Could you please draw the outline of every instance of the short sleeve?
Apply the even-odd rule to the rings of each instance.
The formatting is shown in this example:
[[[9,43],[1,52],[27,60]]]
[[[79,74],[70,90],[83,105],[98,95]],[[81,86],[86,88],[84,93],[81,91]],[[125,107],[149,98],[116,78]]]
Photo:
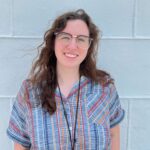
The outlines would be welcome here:
[[[30,140],[27,129],[27,124],[26,119],[27,109],[25,101],[25,97],[26,93],[27,92],[25,87],[26,81],[24,81],[18,93],[12,108],[11,117],[10,115],[9,125],[7,129],[7,133],[8,137],[12,139],[13,141],[22,145],[25,147],[29,148],[31,144],[30,145]]]
[[[112,84],[108,87],[110,87],[110,100],[109,105],[110,119],[109,117],[110,121],[110,128],[112,128],[118,124],[123,120],[125,112],[124,111],[121,106],[119,97],[116,89],[114,84]]]

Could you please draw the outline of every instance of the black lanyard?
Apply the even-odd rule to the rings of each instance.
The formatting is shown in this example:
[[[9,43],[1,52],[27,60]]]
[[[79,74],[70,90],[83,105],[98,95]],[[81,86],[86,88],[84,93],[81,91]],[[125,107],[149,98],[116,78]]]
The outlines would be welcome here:
[[[74,133],[74,134],[73,138],[71,136],[71,132],[69,126],[69,124],[67,116],[66,109],[65,109],[62,97],[61,91],[58,83],[58,86],[61,99],[61,102],[63,107],[64,115],[66,120],[68,131],[69,133],[71,146],[72,150],[74,150],[76,141],[76,127],[78,115],[79,99],[80,101],[79,97],[80,93],[80,78],[79,80],[78,92],[77,99],[77,105],[75,117]],[[72,143],[72,138],[73,140],[73,141]]]

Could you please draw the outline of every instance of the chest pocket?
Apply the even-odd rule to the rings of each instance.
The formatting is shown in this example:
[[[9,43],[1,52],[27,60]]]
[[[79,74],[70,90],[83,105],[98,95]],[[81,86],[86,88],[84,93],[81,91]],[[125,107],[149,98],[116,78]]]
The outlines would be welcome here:
[[[98,124],[96,125],[100,125],[105,124],[105,122],[109,123],[109,108],[108,97],[107,93],[103,93],[105,92],[101,93],[103,94],[97,93],[96,94],[94,93],[87,94],[87,113],[89,121]]]
[[[109,114],[109,110],[108,97],[106,93],[101,94],[97,92],[96,94],[94,93],[87,94],[87,113],[89,125],[90,127],[91,137],[93,137],[95,142],[95,149],[98,150],[110,150],[110,131]]]

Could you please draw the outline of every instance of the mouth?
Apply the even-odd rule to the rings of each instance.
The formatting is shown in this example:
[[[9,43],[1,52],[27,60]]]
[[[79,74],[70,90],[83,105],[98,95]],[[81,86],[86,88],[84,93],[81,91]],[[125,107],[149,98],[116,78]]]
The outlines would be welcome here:
[[[78,54],[75,54],[67,52],[63,54],[66,55],[64,56],[71,58],[75,58],[79,56]]]

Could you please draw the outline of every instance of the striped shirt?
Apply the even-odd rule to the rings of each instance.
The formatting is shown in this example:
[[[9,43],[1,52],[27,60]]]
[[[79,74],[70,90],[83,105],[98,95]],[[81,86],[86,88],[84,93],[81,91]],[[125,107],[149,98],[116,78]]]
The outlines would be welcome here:
[[[42,108],[41,104],[37,105],[37,100],[34,88],[31,86],[27,80],[25,80],[22,85],[18,93],[12,109],[11,118],[10,116],[9,126],[7,130],[7,135],[14,141],[32,150],[71,150],[71,146],[67,124],[65,118],[60,95],[58,87],[56,88],[55,93],[55,97],[57,108],[56,112],[52,116]],[[110,150],[111,142],[110,129],[120,123],[124,116],[124,111],[121,107],[118,95],[114,84],[110,84],[106,87],[102,87],[99,83],[91,82],[91,80],[83,76],[81,78],[80,89],[78,115],[76,131],[76,137],[75,150]],[[66,98],[62,93],[62,97],[67,114],[71,135],[74,135],[74,126],[77,100],[78,90],[78,83],[75,83],[68,96]]]

